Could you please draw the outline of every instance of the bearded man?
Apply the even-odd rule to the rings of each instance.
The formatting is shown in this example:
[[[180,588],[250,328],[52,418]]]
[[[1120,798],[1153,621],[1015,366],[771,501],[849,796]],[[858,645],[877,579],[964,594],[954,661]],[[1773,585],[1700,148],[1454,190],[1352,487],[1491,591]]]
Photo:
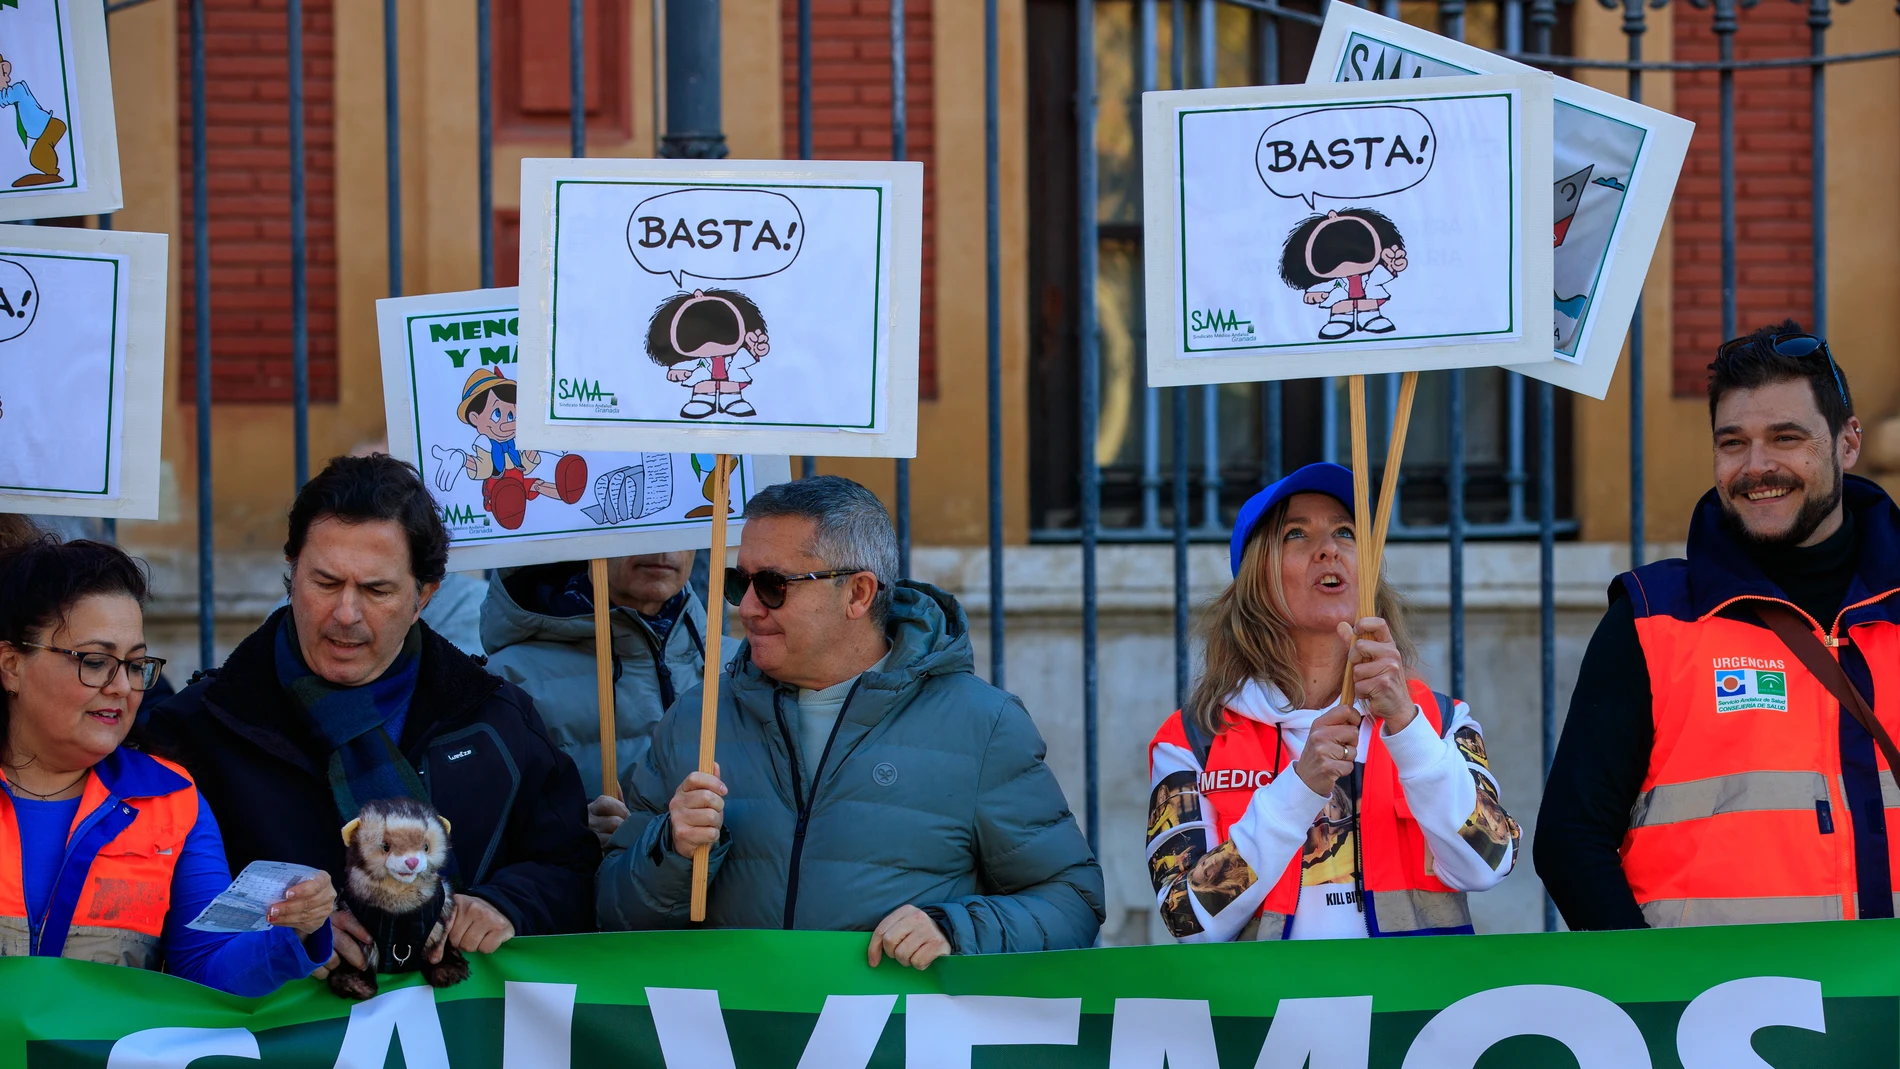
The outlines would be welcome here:
[[[1686,559],[1661,560],[1620,576],[1610,588],[1610,606],[1589,644],[1544,797],[1534,850],[1536,868],[1572,929],[1611,929],[1895,916],[1888,812],[1900,802],[1886,753],[1900,721],[1900,512],[1878,484],[1845,473],[1859,458],[1863,437],[1844,378],[1824,341],[1789,321],[1725,342],[1708,370],[1715,484],[1693,513]]]

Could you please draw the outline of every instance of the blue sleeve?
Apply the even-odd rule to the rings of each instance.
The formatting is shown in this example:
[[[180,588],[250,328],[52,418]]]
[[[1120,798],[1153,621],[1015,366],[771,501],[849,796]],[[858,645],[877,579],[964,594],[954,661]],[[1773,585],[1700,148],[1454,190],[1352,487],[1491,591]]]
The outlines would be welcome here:
[[[288,981],[304,978],[328,962],[332,952],[332,932],[328,922],[305,941],[293,928],[274,927],[262,932],[232,934],[198,931],[187,927],[214,897],[229,886],[231,879],[220,832],[210,810],[201,797],[198,817],[174,870],[171,898],[161,943],[167,972],[195,982],[244,997],[258,997],[271,993]]]

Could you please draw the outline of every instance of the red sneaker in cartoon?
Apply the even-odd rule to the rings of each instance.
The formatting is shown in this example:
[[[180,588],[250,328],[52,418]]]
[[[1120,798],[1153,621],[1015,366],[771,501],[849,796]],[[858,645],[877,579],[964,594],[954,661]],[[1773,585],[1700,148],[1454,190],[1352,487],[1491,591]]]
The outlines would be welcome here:
[[[516,530],[523,524],[528,499],[533,495],[512,468],[507,475],[490,479],[484,484],[484,506],[495,518],[497,523],[506,530]]]
[[[564,503],[573,504],[580,500],[588,484],[588,470],[585,460],[577,454],[567,454],[560,459],[556,466],[554,483],[559,497]]]

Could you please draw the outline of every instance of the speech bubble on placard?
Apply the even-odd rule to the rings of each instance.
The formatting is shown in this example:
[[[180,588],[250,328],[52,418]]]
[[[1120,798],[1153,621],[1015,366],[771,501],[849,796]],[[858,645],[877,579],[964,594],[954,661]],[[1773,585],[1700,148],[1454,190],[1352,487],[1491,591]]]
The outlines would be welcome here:
[[[15,261],[0,259],[0,344],[23,335],[34,321],[42,299],[34,279],[24,266]]]
[[[784,271],[797,258],[806,236],[802,214],[791,198],[765,189],[699,188],[673,191],[643,200],[632,212],[627,229],[627,244],[637,263],[649,273],[668,275],[683,288],[685,275],[710,280],[738,280],[758,278]]]
[[[1264,131],[1256,147],[1256,169],[1263,183],[1279,197],[1302,200],[1312,209],[1316,196],[1342,200],[1364,200],[1393,194],[1414,187],[1431,172],[1439,142],[1427,117],[1413,108],[1390,105],[1370,105],[1359,107],[1330,107],[1304,112],[1273,124]]]

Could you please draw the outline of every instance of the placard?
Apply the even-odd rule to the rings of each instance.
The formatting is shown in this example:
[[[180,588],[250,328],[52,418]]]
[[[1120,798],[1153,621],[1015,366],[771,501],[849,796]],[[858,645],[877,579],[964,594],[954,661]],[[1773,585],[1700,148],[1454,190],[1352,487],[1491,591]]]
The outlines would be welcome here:
[[[112,212],[123,206],[104,4],[91,0],[16,0],[0,3],[0,127],[10,132],[0,135],[0,220],[39,219]]]
[[[1371,85],[1284,86],[1162,92],[1144,94],[1144,166],[1149,383],[1156,386],[1365,374],[1550,360],[1542,333],[1552,254],[1541,238],[1549,224],[1550,75],[1532,74]]]
[[[518,432],[518,290],[512,287],[378,300],[377,307],[390,453],[417,466],[430,486],[451,537],[451,570],[467,570],[709,547],[715,455],[703,453],[568,451],[534,447],[541,438]],[[731,475],[730,525],[737,543],[745,501],[761,486],[790,480],[787,458],[741,456]]]
[[[852,456],[914,456],[921,237],[921,163],[770,162],[615,159],[528,159],[522,165],[521,252],[521,415],[524,433],[562,447]]]
[[[1554,81],[1553,146],[1553,237],[1552,344],[1555,361],[1512,370],[1600,399],[1606,395],[1693,133],[1694,123],[1566,78]],[[1309,84],[1445,77],[1489,73],[1532,73],[1534,68],[1342,2],[1330,3],[1307,80]]]
[[[0,225],[0,512],[148,519],[158,518],[165,354],[167,235],[66,228]]]

